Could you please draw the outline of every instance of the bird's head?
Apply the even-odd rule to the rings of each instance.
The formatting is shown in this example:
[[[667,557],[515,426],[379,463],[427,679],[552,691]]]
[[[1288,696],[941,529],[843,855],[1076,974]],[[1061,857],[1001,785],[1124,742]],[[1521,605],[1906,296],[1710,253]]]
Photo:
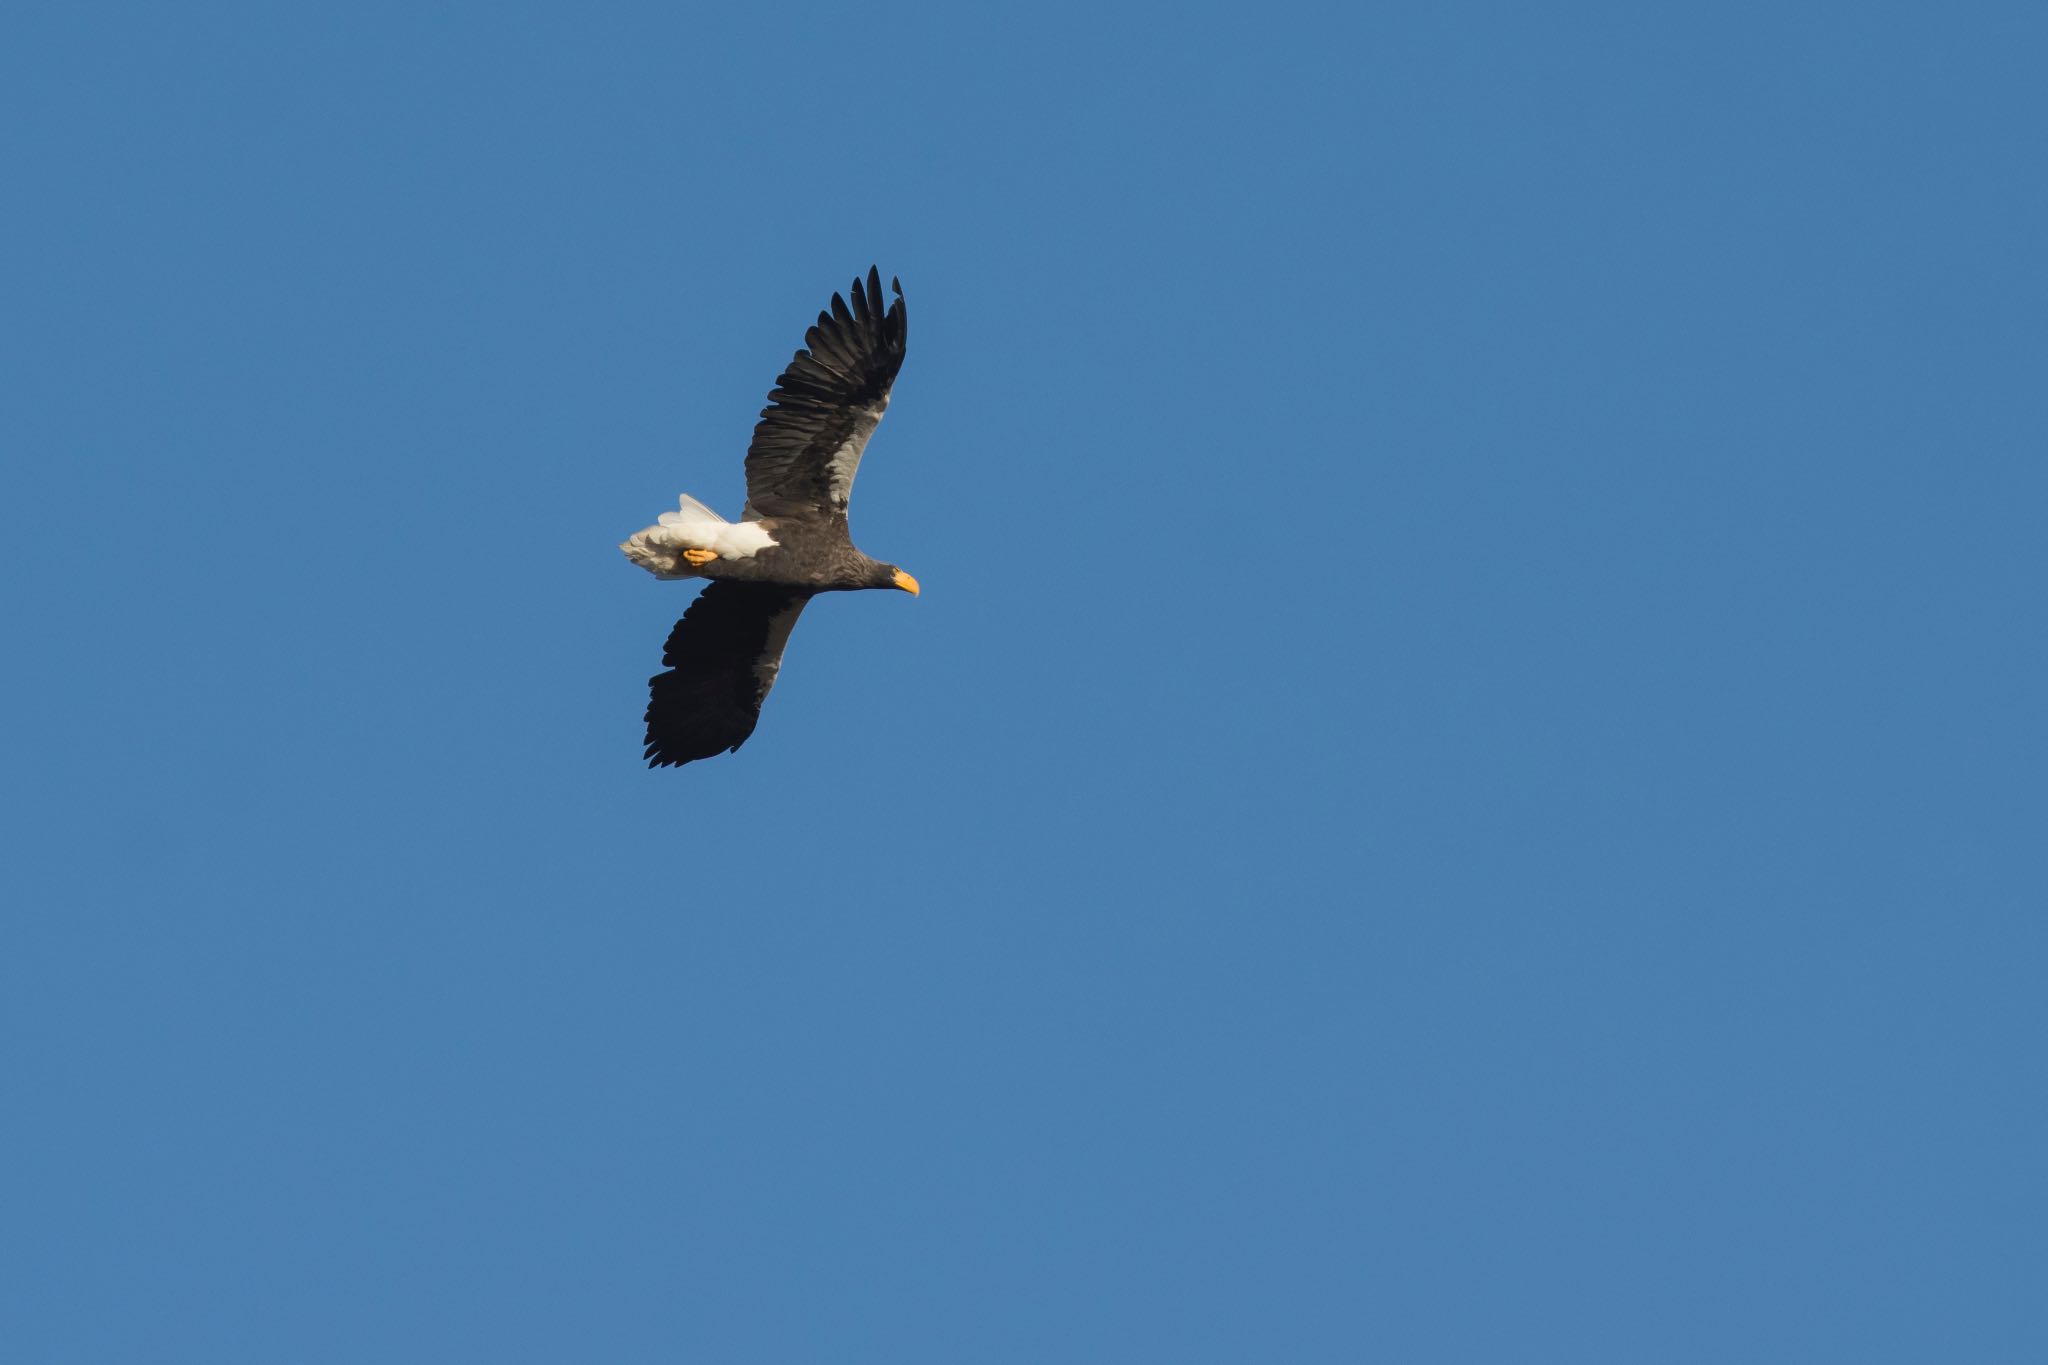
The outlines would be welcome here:
[[[849,577],[842,582],[844,586],[868,589],[899,589],[915,596],[919,594],[920,586],[915,578],[893,565],[862,556],[862,563],[852,567]]]

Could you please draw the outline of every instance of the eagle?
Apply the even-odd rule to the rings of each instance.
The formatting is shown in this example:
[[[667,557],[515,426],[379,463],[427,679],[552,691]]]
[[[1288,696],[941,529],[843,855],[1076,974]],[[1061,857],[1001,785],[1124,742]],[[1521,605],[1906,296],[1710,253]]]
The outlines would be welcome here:
[[[644,757],[650,767],[675,766],[739,749],[754,730],[796,620],[814,596],[826,592],[892,588],[917,596],[919,583],[899,567],[873,559],[854,546],[848,527],[847,501],[866,446],[887,408],[891,388],[905,356],[907,314],[899,280],[885,312],[879,272],[872,265],[864,281],[856,277],[847,296],[835,293],[768,395],[745,458],[747,497],[740,521],[729,522],[691,495],[619,546],[628,559],[662,579],[709,579],[667,638],[661,672],[650,679]]]

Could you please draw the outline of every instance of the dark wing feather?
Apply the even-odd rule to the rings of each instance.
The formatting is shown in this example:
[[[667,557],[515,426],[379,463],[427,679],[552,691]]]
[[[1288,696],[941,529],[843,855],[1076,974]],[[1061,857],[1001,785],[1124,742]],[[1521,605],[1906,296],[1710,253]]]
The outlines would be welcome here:
[[[784,586],[722,581],[708,584],[676,624],[667,641],[662,663],[670,670],[652,677],[646,718],[646,758],[650,767],[679,765],[739,748],[754,730],[763,701],[773,685],[787,638],[811,594]]]
[[[907,314],[899,281],[890,281],[896,298],[884,314],[880,276],[873,266],[864,282],[856,278],[851,289],[851,305],[837,293],[779,379],[754,431],[746,461],[748,492],[746,516],[826,519],[843,516],[864,447],[887,407],[889,391],[905,357]]]

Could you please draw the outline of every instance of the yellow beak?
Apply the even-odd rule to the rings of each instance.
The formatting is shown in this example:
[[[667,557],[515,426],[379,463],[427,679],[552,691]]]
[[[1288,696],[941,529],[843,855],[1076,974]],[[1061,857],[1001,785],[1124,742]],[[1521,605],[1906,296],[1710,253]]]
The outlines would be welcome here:
[[[919,585],[916,579],[906,572],[899,570],[893,576],[894,586],[915,596],[919,595]]]

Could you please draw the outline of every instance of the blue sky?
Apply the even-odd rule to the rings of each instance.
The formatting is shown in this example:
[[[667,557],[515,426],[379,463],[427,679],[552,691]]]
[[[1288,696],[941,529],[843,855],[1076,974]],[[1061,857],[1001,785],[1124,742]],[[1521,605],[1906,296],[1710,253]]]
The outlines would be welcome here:
[[[2048,20],[2032,6],[810,7],[85,5],[12,14],[0,42],[0,145],[12,207],[0,275],[0,567],[9,586],[0,978],[0,1355],[19,1362],[1415,1362],[2038,1361],[2048,1356],[2045,678]],[[911,351],[853,507],[859,542],[920,577],[925,593],[835,597],[806,613],[758,733],[739,755],[661,773],[638,762],[645,680],[691,590],[649,580],[613,548],[686,489],[732,514],[753,415],[814,311],[872,261],[905,282]]]

